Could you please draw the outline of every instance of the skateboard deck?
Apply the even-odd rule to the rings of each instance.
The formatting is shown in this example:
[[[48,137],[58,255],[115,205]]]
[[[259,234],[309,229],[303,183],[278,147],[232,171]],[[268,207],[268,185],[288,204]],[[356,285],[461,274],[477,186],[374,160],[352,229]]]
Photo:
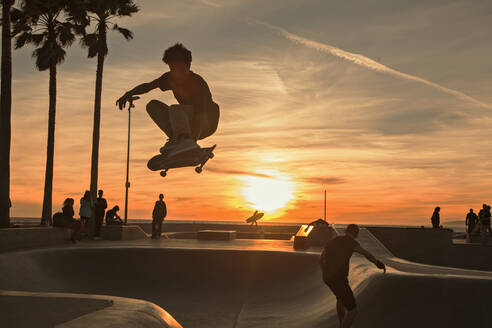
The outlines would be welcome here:
[[[179,168],[184,167],[190,167],[195,166],[195,171],[201,174],[203,166],[207,163],[209,159],[213,158],[214,156],[213,152],[216,146],[215,144],[214,146],[205,148],[199,148],[183,153],[170,157],[160,154],[153,157],[148,161],[147,165],[150,170],[155,171],[160,171],[161,176],[165,177],[169,169]]]

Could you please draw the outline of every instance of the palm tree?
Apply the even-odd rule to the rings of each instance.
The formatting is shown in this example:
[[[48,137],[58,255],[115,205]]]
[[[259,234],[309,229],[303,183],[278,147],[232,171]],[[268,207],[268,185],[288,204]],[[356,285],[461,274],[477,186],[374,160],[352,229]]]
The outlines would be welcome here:
[[[49,110],[48,131],[47,152],[44,193],[41,224],[47,224],[51,222],[52,206],[54,151],[55,122],[56,108],[56,83],[57,65],[64,61],[66,53],[64,49],[70,46],[75,39],[73,24],[63,19],[64,15],[64,8],[70,0],[23,0],[21,4],[21,9],[17,15],[18,17],[14,23],[14,32],[16,36],[15,49],[21,48],[28,44],[32,44],[37,47],[33,52],[33,57],[36,61],[36,66],[39,71],[49,70]]]
[[[0,107],[1,111],[0,116],[0,183],[0,228],[10,228],[10,149],[11,139],[11,92],[12,70],[11,32],[10,13],[14,0],[2,0],[2,44],[1,67],[1,76]]]
[[[85,32],[82,38],[82,45],[88,49],[88,57],[93,58],[97,56],[97,61],[94,108],[93,137],[91,165],[91,176],[90,191],[92,200],[96,199],[97,186],[98,180],[98,161],[99,151],[100,129],[101,103],[102,92],[103,70],[105,58],[108,54],[107,37],[108,30],[118,31],[127,41],[133,38],[133,33],[129,30],[121,27],[113,22],[114,19],[129,16],[139,11],[139,9],[133,2],[133,0],[80,0],[83,5],[83,11],[75,10],[71,12],[76,21],[81,22],[85,21],[87,25],[95,21],[95,27],[93,32],[89,33]]]

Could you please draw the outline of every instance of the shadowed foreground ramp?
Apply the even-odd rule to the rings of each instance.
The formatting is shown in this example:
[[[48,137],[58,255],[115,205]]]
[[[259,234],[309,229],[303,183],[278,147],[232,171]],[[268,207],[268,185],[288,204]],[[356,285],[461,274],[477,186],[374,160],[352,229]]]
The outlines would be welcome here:
[[[145,240],[125,243],[106,242],[81,244],[74,247],[48,249],[0,254],[0,289],[35,292],[79,293],[134,298],[152,302],[166,310],[184,327],[337,327],[334,297],[323,283],[317,262],[319,251],[297,252],[292,251],[292,242],[244,241],[223,242],[164,240],[158,242]],[[360,314],[353,327],[491,327],[492,321],[486,314],[492,306],[492,281],[490,273],[484,272],[426,266],[400,261],[392,257],[364,228],[360,237],[361,244],[395,268],[383,275],[362,257],[354,256],[351,262],[350,282],[356,291]],[[410,273],[400,273],[401,267]]]

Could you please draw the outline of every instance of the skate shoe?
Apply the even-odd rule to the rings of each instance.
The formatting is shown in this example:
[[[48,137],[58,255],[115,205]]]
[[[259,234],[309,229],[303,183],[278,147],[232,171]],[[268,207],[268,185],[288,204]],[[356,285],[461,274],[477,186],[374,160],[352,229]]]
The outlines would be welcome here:
[[[168,155],[170,151],[176,147],[178,143],[179,142],[175,139],[168,139],[166,143],[163,147],[160,148],[160,153],[164,155]]]
[[[168,157],[172,157],[192,150],[200,148],[196,141],[187,138],[185,139],[180,139],[175,147],[168,153]]]

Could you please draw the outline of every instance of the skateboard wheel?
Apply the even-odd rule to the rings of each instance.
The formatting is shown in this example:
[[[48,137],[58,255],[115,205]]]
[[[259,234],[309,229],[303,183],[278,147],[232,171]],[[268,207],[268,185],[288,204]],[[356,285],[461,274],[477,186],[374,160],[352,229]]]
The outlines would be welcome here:
[[[211,154],[210,152],[209,157],[211,160],[214,156],[214,154],[212,153]]]
[[[161,171],[160,174],[162,177],[166,177],[167,174],[166,171]]]
[[[200,174],[202,172],[202,168],[200,167],[196,167],[195,169],[196,173]]]

